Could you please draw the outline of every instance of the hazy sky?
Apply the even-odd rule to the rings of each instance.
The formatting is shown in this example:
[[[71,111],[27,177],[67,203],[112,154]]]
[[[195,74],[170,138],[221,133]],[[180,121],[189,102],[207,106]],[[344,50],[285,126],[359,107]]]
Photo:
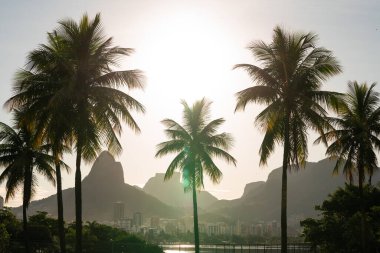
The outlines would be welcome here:
[[[154,159],[156,144],[166,139],[160,121],[166,117],[181,121],[181,98],[191,103],[203,97],[212,100],[212,118],[223,117],[227,120],[221,130],[232,133],[236,142],[231,152],[239,162],[236,168],[217,161],[224,175],[222,182],[217,186],[206,181],[206,189],[219,198],[230,199],[240,197],[247,183],[266,179],[271,170],[281,166],[283,148],[279,146],[266,167],[259,167],[258,151],[263,135],[254,127],[253,120],[261,108],[256,105],[249,106],[245,112],[234,113],[236,92],[253,84],[242,70],[231,70],[235,63],[256,63],[245,46],[258,39],[270,42],[274,26],[280,25],[292,31],[316,32],[319,36],[319,45],[332,50],[342,65],[344,73],[326,82],[324,89],[344,92],[348,80],[366,81],[370,83],[380,80],[380,3],[376,1],[325,0],[321,1],[285,0],[166,0],[60,1],[37,0],[33,1],[1,1],[0,14],[0,105],[10,97],[12,80],[16,70],[24,66],[27,53],[46,41],[46,33],[57,27],[57,21],[68,17],[77,20],[86,12],[92,17],[100,11],[106,35],[114,37],[115,45],[134,48],[137,53],[122,61],[120,69],[140,69],[145,72],[147,85],[145,91],[130,91],[132,95],[145,105],[147,112],[143,115],[134,114],[142,130],[141,134],[136,135],[125,127],[121,139],[124,151],[117,159],[123,164],[125,183],[142,186],[157,172],[164,172],[172,157]],[[316,161],[324,158],[325,147],[312,145],[315,135],[310,135],[309,160]],[[63,188],[73,187],[75,163],[73,156],[67,156],[66,161],[73,169],[72,173],[63,175]],[[40,186],[36,199],[56,193],[55,189],[40,179]],[[11,115],[3,108],[0,112],[0,120],[9,124]],[[92,164],[85,164],[83,168],[82,177],[87,175]],[[8,205],[20,205],[21,199],[17,198]],[[4,196],[4,183],[0,187],[0,195]]]

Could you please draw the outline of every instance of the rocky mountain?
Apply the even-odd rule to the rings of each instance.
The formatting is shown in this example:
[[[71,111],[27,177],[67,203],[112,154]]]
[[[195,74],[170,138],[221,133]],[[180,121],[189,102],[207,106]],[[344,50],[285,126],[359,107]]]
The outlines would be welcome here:
[[[144,192],[145,192],[155,197],[164,203],[171,206],[183,208],[187,209],[192,208],[192,192],[184,192],[183,187],[181,183],[181,176],[179,172],[175,172],[170,180],[164,181],[164,173],[157,173],[154,177],[150,178],[143,188]],[[204,209],[215,203],[218,199],[206,191],[200,191],[197,196],[198,202],[198,206],[200,209]]]
[[[343,175],[332,175],[332,170],[336,162],[326,159],[315,163],[307,163],[305,169],[293,170],[288,173],[288,220],[290,225],[294,224],[298,224],[300,219],[316,215],[314,207],[321,204],[329,194],[333,192],[339,187],[344,186],[345,180]],[[261,221],[280,220],[281,174],[282,168],[277,168],[270,173],[266,182],[256,182],[248,184],[245,189],[243,196],[241,198],[233,200],[221,200],[217,202],[209,208],[209,212],[224,216],[234,220],[238,219],[249,222],[254,221]],[[376,173],[373,178],[373,183],[380,182],[380,173]]]
[[[176,208],[167,205],[163,203],[156,198],[133,186],[124,183],[123,169],[121,163],[117,162],[109,152],[103,151],[94,163],[88,176],[83,179],[82,184],[83,214],[83,219],[90,221],[94,220],[101,221],[112,221],[114,212],[113,207],[115,202],[125,202],[125,215],[131,217],[134,212],[141,212],[145,217],[156,216],[170,218],[178,217],[182,215],[181,211]],[[55,216],[57,215],[56,195],[49,196],[51,197],[31,202],[29,209],[29,214],[39,211],[45,211]],[[74,188],[70,188],[63,191],[64,212],[65,220],[70,221],[75,219],[75,197]],[[21,208],[15,209],[16,214],[21,214]]]
[[[258,182],[254,182],[246,184],[245,188],[244,189],[243,196],[241,197],[244,197],[252,191],[256,191],[258,188],[262,187],[265,183],[265,181],[256,181]]]

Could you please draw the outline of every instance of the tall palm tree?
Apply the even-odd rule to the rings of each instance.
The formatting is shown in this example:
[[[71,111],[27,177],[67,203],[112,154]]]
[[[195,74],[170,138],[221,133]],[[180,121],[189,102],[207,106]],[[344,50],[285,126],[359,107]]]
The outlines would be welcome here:
[[[332,52],[324,48],[316,46],[317,35],[310,33],[289,33],[279,27],[275,27],[272,41],[269,45],[263,41],[255,41],[248,47],[261,66],[249,64],[238,64],[233,67],[246,70],[250,76],[257,85],[248,88],[237,93],[237,101],[236,110],[244,110],[249,101],[266,105],[268,106],[257,115],[256,122],[265,133],[260,149],[260,164],[266,164],[269,157],[274,150],[276,144],[282,144],[284,148],[283,154],[281,204],[281,252],[285,253],[287,249],[287,172],[293,165],[298,168],[304,165],[308,154],[307,141],[307,130],[310,128],[322,133],[328,125],[324,119],[326,112],[323,106],[334,100],[335,93],[320,90],[322,82],[342,71]]]
[[[51,182],[55,184],[55,177],[54,169],[51,164],[54,164],[54,158],[46,153],[46,146],[40,145],[36,142],[34,130],[32,124],[23,121],[18,118],[16,127],[14,129],[4,123],[0,122],[0,166],[5,168],[0,177],[0,184],[6,180],[6,201],[14,197],[20,187],[22,187],[23,193],[23,200],[22,204],[23,208],[23,226],[25,242],[25,251],[30,252],[28,229],[27,222],[27,209],[35,191],[37,186],[37,180],[34,174],[34,170],[43,175]],[[62,162],[59,162],[62,166]]]
[[[339,102],[335,108],[338,116],[329,118],[330,123],[336,128],[326,133],[323,137],[332,142],[327,148],[326,155],[333,158],[338,158],[334,170],[336,174],[341,167],[350,181],[353,182],[353,174],[358,173],[358,178],[359,194],[361,201],[361,207],[362,215],[364,214],[363,195],[363,185],[366,173],[370,178],[374,171],[378,168],[377,163],[376,151],[380,151],[380,100],[379,93],[374,91],[375,83],[369,86],[365,83],[359,84],[356,81],[348,83],[349,91]],[[366,252],[366,245],[364,221],[362,216],[361,238],[362,252]],[[322,138],[318,138],[315,142],[319,142]]]
[[[11,108],[31,102],[36,110],[40,106],[50,112],[45,115],[48,122],[63,123],[69,131],[65,134],[55,134],[58,139],[67,136],[72,139],[76,152],[75,192],[76,222],[76,252],[82,252],[82,222],[81,163],[83,159],[88,162],[94,159],[104,143],[112,153],[121,153],[121,145],[117,137],[121,132],[123,122],[137,132],[141,131],[131,114],[131,109],[140,112],[144,112],[144,107],[132,97],[117,89],[126,85],[129,89],[138,88],[143,88],[143,76],[140,70],[114,71],[110,67],[117,65],[120,56],[129,56],[134,49],[112,46],[112,38],[107,38],[104,33],[100,21],[100,14],[98,14],[91,21],[86,14],[78,23],[71,19],[60,21],[57,29],[50,34],[53,44],[47,46],[58,52],[54,53],[53,61],[43,62],[48,69],[54,69],[53,74],[42,69],[41,76],[35,75],[37,81],[26,85],[16,85],[15,90],[16,95],[9,101]],[[34,99],[38,96],[36,91],[40,91],[50,97],[47,104]],[[60,119],[49,116],[60,114]],[[34,61],[31,65],[39,69]],[[43,45],[41,49],[47,49]],[[39,78],[45,80],[41,82]]]
[[[196,102],[191,108],[184,100],[181,104],[184,106],[183,115],[184,124],[182,125],[171,119],[166,119],[161,122],[168,128],[164,131],[170,140],[158,144],[156,157],[160,157],[172,153],[176,153],[176,155],[166,171],[164,179],[166,180],[171,178],[175,170],[178,169],[182,172],[183,181],[185,190],[192,190],[193,198],[194,236],[195,252],[199,253],[199,239],[198,220],[197,197],[197,190],[203,187],[203,176],[205,172],[211,178],[212,182],[217,183],[221,180],[222,173],[213,161],[213,157],[221,158],[229,163],[233,163],[236,167],[236,160],[227,151],[232,145],[232,138],[230,134],[226,133],[217,133],[217,129],[225,120],[221,118],[209,121],[210,113],[210,103],[204,99]]]
[[[69,148],[73,140],[71,123],[67,113],[69,105],[67,100],[62,98],[62,93],[65,81],[68,79],[67,67],[67,63],[62,53],[65,45],[60,37],[58,37],[56,32],[48,33],[48,43],[39,47],[28,54],[27,68],[17,72],[14,85],[15,95],[5,103],[12,108],[16,108],[20,107],[27,108],[27,114],[32,117],[37,121],[36,132],[36,137],[44,139],[48,143],[52,143],[51,148],[52,153],[55,159],[55,165],[57,189],[58,228],[61,253],[66,253],[65,240],[64,221],[62,191],[62,185],[60,161],[64,152],[70,151]]]

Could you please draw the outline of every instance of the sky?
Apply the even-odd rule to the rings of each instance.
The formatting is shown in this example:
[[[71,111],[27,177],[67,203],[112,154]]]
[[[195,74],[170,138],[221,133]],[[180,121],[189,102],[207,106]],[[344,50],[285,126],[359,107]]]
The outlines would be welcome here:
[[[257,64],[247,48],[250,42],[261,40],[270,43],[274,26],[279,25],[290,31],[314,32],[319,35],[319,45],[333,51],[343,68],[343,73],[327,81],[322,88],[326,90],[346,92],[348,80],[372,83],[380,80],[380,2],[375,0],[358,1],[350,0],[321,0],[317,1],[291,0],[128,0],[101,1],[97,0],[78,1],[74,0],[58,1],[39,0],[33,1],[1,1],[0,14],[0,105],[12,95],[12,85],[15,72],[25,66],[27,53],[46,42],[46,33],[56,28],[59,20],[70,18],[78,21],[85,12],[91,17],[100,12],[105,34],[114,38],[114,45],[136,49],[132,56],[122,59],[116,70],[139,69],[145,72],[146,86],[144,90],[124,90],[141,102],[146,108],[146,114],[133,114],[142,131],[137,135],[125,126],[121,138],[123,153],[114,158],[122,163],[125,183],[142,187],[155,173],[164,173],[173,156],[155,159],[156,145],[166,139],[163,133],[164,128],[160,121],[167,117],[181,122],[182,107],[180,102],[183,98],[190,104],[204,97],[212,101],[212,118],[222,117],[227,121],[219,130],[233,134],[234,146],[229,152],[239,161],[236,167],[217,160],[217,164],[224,175],[221,183],[216,185],[207,180],[204,188],[220,199],[240,198],[247,183],[266,180],[270,171],[282,165],[282,147],[278,146],[266,166],[259,166],[259,149],[264,134],[255,127],[254,119],[263,107],[251,103],[244,112],[234,112],[236,102],[235,93],[254,84],[243,70],[231,70],[235,64],[244,63]],[[309,133],[309,162],[324,159],[325,149],[323,145],[312,145],[317,135]],[[65,155],[65,162],[71,166],[72,172],[63,174],[63,188],[74,187],[75,160],[73,155]],[[39,187],[34,199],[45,197],[55,193],[55,188],[39,177]],[[0,121],[11,124],[11,116],[5,107],[0,112]],[[8,202],[9,206],[21,205],[21,198],[18,196]],[[92,164],[83,164],[82,174],[83,178],[88,174]],[[5,196],[5,183],[0,186],[0,195]],[[375,90],[380,91],[380,85]]]

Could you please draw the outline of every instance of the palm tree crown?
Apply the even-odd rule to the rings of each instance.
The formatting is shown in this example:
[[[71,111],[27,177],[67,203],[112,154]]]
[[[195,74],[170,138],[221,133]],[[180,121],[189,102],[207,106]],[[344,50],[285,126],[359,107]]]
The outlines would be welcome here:
[[[210,103],[203,99],[195,103],[191,108],[185,101],[181,101],[184,107],[183,114],[184,123],[183,126],[171,119],[166,119],[161,122],[168,128],[164,131],[170,140],[159,144],[156,157],[160,157],[172,153],[178,153],[170,164],[165,175],[165,179],[169,179],[173,174],[176,169],[180,169],[184,178],[184,182],[188,182],[185,186],[191,189],[192,185],[193,175],[195,175],[197,189],[203,186],[203,174],[205,173],[210,177],[213,182],[217,183],[221,180],[222,173],[213,161],[213,157],[221,158],[236,165],[236,160],[226,151],[232,146],[232,138],[230,134],[226,133],[216,133],[218,127],[226,121],[221,118],[215,120],[209,121]]]
[[[100,21],[100,16],[98,13],[92,21],[85,14],[79,24],[72,20],[61,21],[58,29],[48,34],[48,45],[40,45],[40,48],[31,52],[28,57],[28,68],[19,72],[16,77],[16,82],[13,88],[15,95],[5,103],[12,109],[27,105],[29,112],[41,113],[41,109],[48,110],[51,114],[39,115],[39,119],[47,129],[44,130],[51,135],[60,135],[62,139],[70,139],[73,135],[78,137],[82,146],[87,147],[82,158],[90,161],[95,158],[97,153],[101,148],[102,143],[105,143],[111,152],[117,153],[121,152],[121,146],[115,133],[120,133],[122,128],[121,119],[136,131],[141,131],[129,111],[131,110],[144,111],[144,107],[132,97],[117,89],[125,85],[129,88],[143,88],[142,72],[138,70],[114,71],[110,68],[117,63],[118,59],[122,56],[127,56],[132,53],[133,49],[112,46],[112,38],[108,38],[104,35]]]
[[[377,159],[375,150],[380,150],[380,107],[379,109],[380,102],[379,93],[374,91],[375,83],[369,86],[365,83],[359,84],[355,81],[348,84],[349,90],[347,94],[340,100],[336,109],[338,117],[330,117],[329,121],[336,129],[329,131],[324,135],[327,140],[332,142],[327,149],[326,154],[331,157],[337,158],[337,162],[334,169],[335,174],[341,168],[349,181],[352,182],[354,173],[360,174],[360,184],[364,181],[365,173],[371,177],[373,173],[377,168]]]
[[[5,168],[0,177],[0,184],[6,180],[6,201],[14,197],[19,187],[23,187],[23,200],[27,208],[35,192],[37,185],[37,180],[32,170],[35,170],[46,177],[51,182],[55,185],[55,173],[52,164],[54,164],[54,158],[46,153],[48,145],[38,145],[34,138],[35,136],[32,127],[21,123],[16,128],[16,130],[4,123],[0,122],[0,166]]]
[[[266,164],[268,158],[274,150],[275,144],[279,144],[284,142],[287,129],[289,140],[289,157],[288,166],[291,162],[298,165],[304,162],[307,157],[307,134],[306,129],[309,127],[322,133],[325,125],[323,118],[326,114],[325,109],[320,105],[327,104],[338,94],[320,90],[322,82],[341,71],[339,64],[330,51],[321,47],[316,47],[317,35],[310,33],[287,33],[278,26],[274,30],[273,40],[270,44],[260,41],[252,43],[249,48],[262,67],[249,64],[238,64],[233,68],[241,68],[247,71],[250,76],[257,85],[248,88],[237,93],[237,101],[236,110],[244,110],[249,101],[268,105],[256,118],[256,122],[265,134],[260,150],[261,164]]]

